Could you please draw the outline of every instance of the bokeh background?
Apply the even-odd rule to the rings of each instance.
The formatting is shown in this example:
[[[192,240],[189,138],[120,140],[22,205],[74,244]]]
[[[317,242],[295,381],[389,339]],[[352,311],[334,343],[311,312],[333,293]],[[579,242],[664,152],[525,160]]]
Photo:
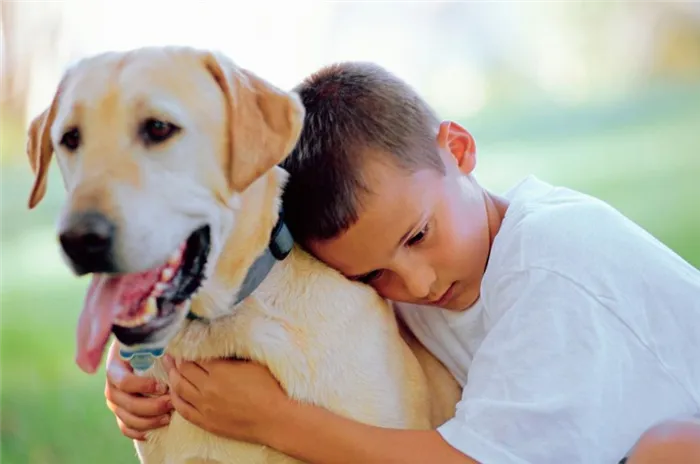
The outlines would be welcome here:
[[[281,87],[289,88],[322,65],[341,60],[376,60],[408,81],[446,118],[458,120],[474,134],[479,150],[477,177],[492,190],[502,192],[529,173],[600,197],[624,212],[697,267],[700,263],[700,148],[700,2],[451,2],[287,2],[117,1],[9,2],[2,0],[1,236],[1,462],[8,464],[136,463],[131,443],[120,435],[103,401],[104,370],[93,376],[84,375],[74,364],[74,330],[87,281],[74,278],[60,260],[53,226],[64,195],[56,166],[52,167],[47,198],[32,212],[26,208],[32,177],[24,150],[27,122],[48,104],[63,69],[73,61],[91,53],[156,44],[184,44],[218,49]]]

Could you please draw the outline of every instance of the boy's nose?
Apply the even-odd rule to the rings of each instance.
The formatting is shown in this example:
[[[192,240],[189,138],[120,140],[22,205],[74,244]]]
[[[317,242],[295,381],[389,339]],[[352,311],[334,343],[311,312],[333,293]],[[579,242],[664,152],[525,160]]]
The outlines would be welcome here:
[[[435,281],[435,274],[429,266],[413,266],[405,270],[403,280],[407,291],[412,297],[418,300],[425,300],[429,298],[430,293],[432,286]]]

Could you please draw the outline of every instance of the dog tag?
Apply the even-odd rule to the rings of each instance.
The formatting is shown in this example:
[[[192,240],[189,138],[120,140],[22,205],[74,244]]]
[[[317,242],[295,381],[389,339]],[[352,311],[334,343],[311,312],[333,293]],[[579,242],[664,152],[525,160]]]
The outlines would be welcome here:
[[[158,358],[162,357],[164,353],[164,349],[160,348],[155,348],[153,349],[146,349],[131,351],[124,349],[120,349],[119,353],[122,360],[128,361],[132,367],[135,371],[143,372],[151,368]]]

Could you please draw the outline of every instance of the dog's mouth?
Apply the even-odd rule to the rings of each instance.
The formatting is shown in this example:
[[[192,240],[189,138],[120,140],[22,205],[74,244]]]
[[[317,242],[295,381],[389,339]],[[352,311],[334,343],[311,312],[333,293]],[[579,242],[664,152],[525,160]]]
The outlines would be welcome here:
[[[170,257],[164,265],[148,272],[140,282],[136,282],[124,299],[127,310],[117,316],[112,325],[112,331],[122,344],[130,346],[147,342],[150,335],[173,322],[183,304],[191,298],[201,283],[209,250],[209,228],[205,226],[192,234]]]
[[[95,274],[92,279],[78,326],[78,349],[76,361],[85,372],[96,372],[111,332],[124,346],[166,344],[168,335],[175,334],[170,328],[184,319],[189,301],[201,285],[210,248],[210,229],[208,225],[195,230],[172,254],[163,265],[140,273],[122,274]]]

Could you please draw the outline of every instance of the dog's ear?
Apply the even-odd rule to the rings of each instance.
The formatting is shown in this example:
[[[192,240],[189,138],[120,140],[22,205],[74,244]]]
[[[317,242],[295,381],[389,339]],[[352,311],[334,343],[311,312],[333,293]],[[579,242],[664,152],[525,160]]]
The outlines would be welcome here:
[[[236,191],[243,191],[255,180],[284,159],[295,146],[302,129],[305,111],[300,99],[295,93],[283,91],[248,71],[238,67],[229,59],[217,53],[206,53],[204,59],[205,66],[215,79],[223,92],[227,101],[229,122],[229,165],[227,169],[231,188]]]
[[[49,167],[52,157],[54,151],[50,133],[51,126],[55,117],[57,104],[63,85],[63,80],[58,88],[50,106],[32,120],[28,129],[28,137],[26,146],[26,150],[32,170],[35,176],[35,180],[31,191],[28,208],[32,209],[42,200],[46,192],[47,186],[47,178]]]

